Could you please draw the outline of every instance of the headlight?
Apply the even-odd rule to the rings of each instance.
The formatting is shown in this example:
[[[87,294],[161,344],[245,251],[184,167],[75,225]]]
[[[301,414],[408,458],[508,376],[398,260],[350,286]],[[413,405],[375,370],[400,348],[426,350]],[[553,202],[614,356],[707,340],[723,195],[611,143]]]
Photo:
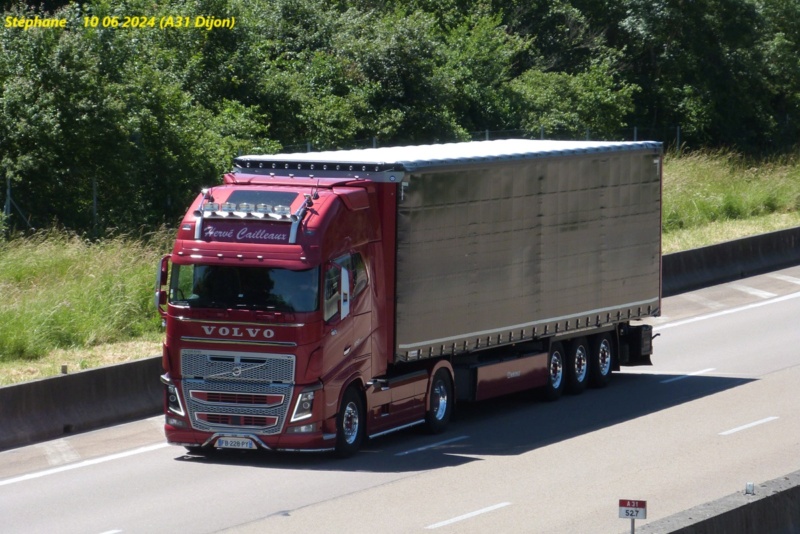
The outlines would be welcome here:
[[[161,377],[162,384],[164,383],[166,390],[166,401],[168,409],[171,412],[184,417],[185,415],[177,388],[167,376],[165,375]]]
[[[312,415],[315,393],[321,387],[317,386],[314,389],[301,392],[297,400],[292,417],[290,422],[297,422],[311,417]]]

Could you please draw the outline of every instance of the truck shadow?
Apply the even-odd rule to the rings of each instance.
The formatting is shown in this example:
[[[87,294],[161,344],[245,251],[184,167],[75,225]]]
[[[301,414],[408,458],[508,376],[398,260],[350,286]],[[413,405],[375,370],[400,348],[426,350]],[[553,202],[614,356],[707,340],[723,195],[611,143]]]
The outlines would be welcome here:
[[[541,402],[534,392],[512,395],[478,403],[459,403],[453,420],[445,433],[437,435],[426,434],[420,426],[367,441],[361,451],[352,458],[340,460],[327,453],[282,453],[221,451],[209,456],[182,455],[176,461],[199,462],[262,468],[333,471],[398,473],[436,469],[480,461],[482,456],[510,456],[523,454],[540,448],[722,392],[755,381],[747,378],[650,374],[618,373],[607,388],[588,390],[580,395],[567,395],[555,402]],[[630,444],[620,444],[619,449],[624,450]]]

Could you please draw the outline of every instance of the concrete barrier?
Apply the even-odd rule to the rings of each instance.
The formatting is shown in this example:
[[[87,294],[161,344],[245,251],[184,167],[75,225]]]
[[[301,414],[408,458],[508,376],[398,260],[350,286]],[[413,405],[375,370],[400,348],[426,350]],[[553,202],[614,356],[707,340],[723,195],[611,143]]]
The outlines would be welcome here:
[[[692,508],[661,520],[636,527],[636,532],[642,534],[795,534],[800,533],[800,470],[783,477],[761,484],[755,485],[753,495],[745,495],[744,480],[742,490],[721,499]]]
[[[104,426],[154,415],[161,411],[163,402],[163,387],[160,382],[161,356],[128,363],[120,364],[0,388],[0,450],[22,446],[41,441],[62,437],[67,434],[95,429]]]
[[[797,227],[681,252],[665,255],[662,259],[662,296],[666,297],[712,285],[731,281],[787,267],[800,264],[800,227]]]

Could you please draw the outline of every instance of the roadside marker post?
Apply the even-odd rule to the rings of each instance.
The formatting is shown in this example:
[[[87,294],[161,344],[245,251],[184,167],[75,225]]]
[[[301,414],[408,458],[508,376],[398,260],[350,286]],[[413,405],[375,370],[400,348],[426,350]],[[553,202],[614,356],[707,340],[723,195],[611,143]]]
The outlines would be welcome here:
[[[647,513],[647,501],[637,500],[619,499],[619,518],[631,519],[631,534],[635,534],[635,519],[646,519]]]

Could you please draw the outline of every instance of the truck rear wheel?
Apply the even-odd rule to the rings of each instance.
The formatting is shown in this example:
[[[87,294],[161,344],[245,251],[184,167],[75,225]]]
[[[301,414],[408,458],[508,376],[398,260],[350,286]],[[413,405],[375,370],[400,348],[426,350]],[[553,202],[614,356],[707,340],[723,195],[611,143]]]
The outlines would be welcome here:
[[[361,397],[355,387],[349,387],[345,392],[337,419],[337,432],[335,452],[341,458],[346,458],[351,456],[359,450],[363,440],[364,432],[364,427],[366,420],[364,414],[364,406]]]
[[[594,337],[592,345],[590,364],[590,384],[594,387],[599,388],[604,387],[609,383],[612,374],[614,357],[613,348],[614,346],[612,336],[608,332]]]
[[[547,372],[548,374],[548,379],[543,391],[542,396],[544,400],[551,401],[557,400],[562,395],[565,385],[565,355],[563,345],[559,341],[551,344],[548,360]]]
[[[441,433],[448,425],[452,414],[453,406],[453,386],[450,374],[447,370],[442,368],[435,373],[431,381],[428,396],[429,407],[426,414],[426,424],[430,433],[435,434]]]
[[[566,391],[573,394],[578,394],[584,391],[589,380],[589,370],[590,364],[589,347],[585,338],[581,337],[572,340],[569,344],[566,361]]]

